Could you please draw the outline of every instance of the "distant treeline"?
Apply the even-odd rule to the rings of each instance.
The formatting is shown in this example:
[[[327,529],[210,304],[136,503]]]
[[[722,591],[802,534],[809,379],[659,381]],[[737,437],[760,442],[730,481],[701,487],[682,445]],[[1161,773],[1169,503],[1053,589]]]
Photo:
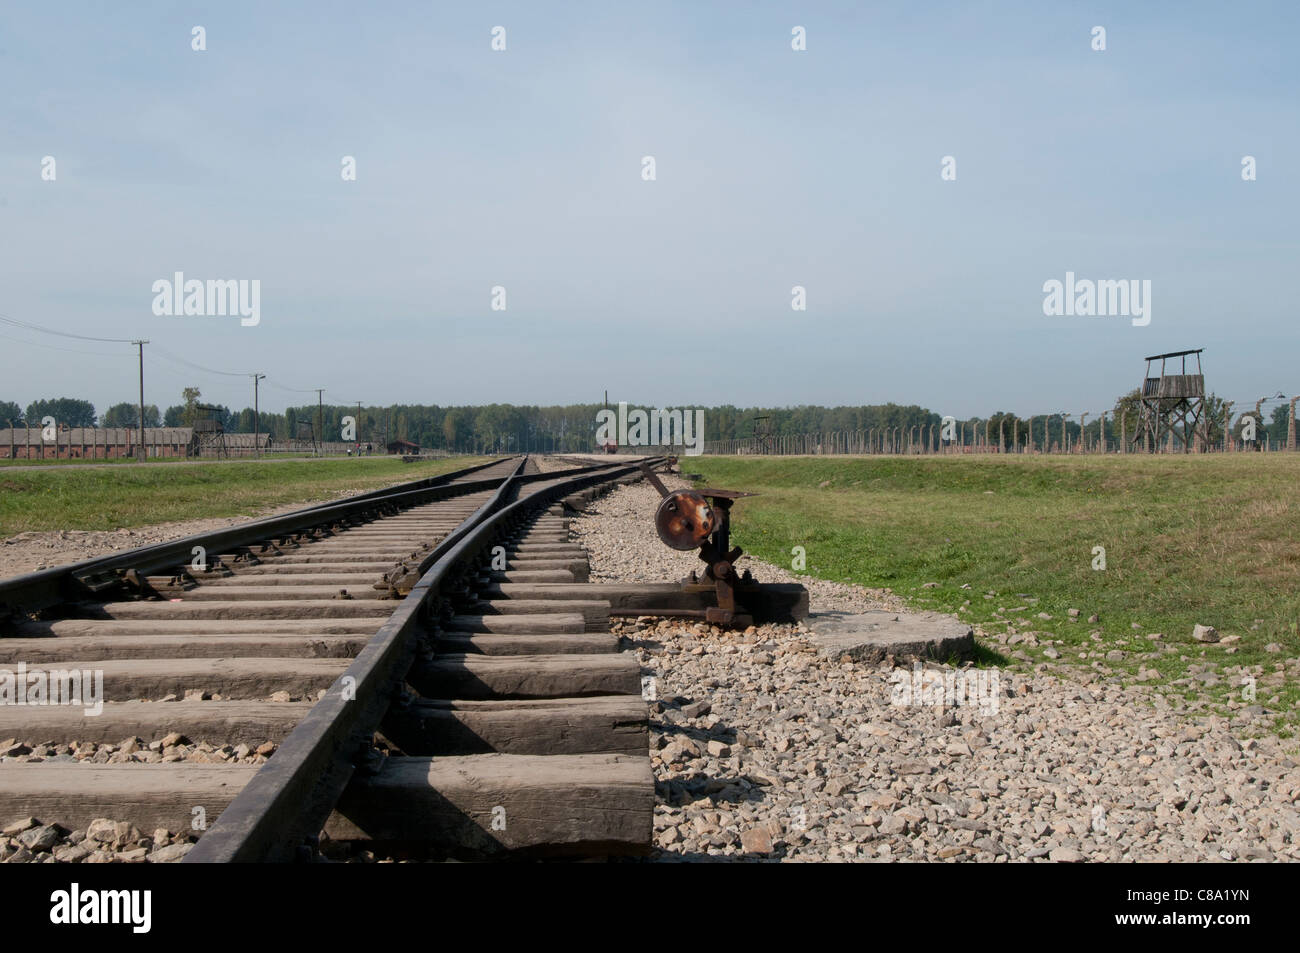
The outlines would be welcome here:
[[[355,442],[379,444],[402,439],[426,448],[466,451],[588,451],[594,448],[600,403],[542,407],[501,404],[471,406],[397,405],[378,407],[311,404],[288,408],[282,413],[261,411],[255,428],[279,441],[312,438],[333,441],[345,440],[344,417],[354,418]],[[942,416],[924,407],[893,404],[827,407],[815,405],[764,408],[727,406],[705,407],[705,441],[730,440],[768,434],[775,436],[939,426]],[[138,427],[138,405],[130,402],[115,403],[99,418],[92,403],[74,398],[55,398],[30,402],[25,411],[16,402],[0,401],[0,428],[12,422],[38,426],[46,415],[55,418],[59,426],[80,427],[91,426]],[[229,433],[253,433],[255,422],[252,407],[237,411],[221,406],[205,411],[198,388],[185,388],[182,403],[165,408],[145,405],[145,426],[192,426],[198,418],[217,419]],[[1136,391],[1119,397],[1108,414],[1107,437],[1118,435],[1116,411],[1124,413],[1128,434],[1134,434],[1137,422]],[[958,423],[968,435],[977,429],[982,435],[987,420],[995,440],[999,421],[1005,421],[1005,438],[1011,441],[1012,414],[1000,410],[986,417],[965,418]],[[1272,421],[1258,421],[1275,441],[1286,439],[1286,404],[1272,411]],[[1211,440],[1218,440],[1222,433],[1222,401],[1212,394],[1206,401],[1212,415]],[[1058,414],[1045,421],[1051,438],[1059,441],[1063,422]],[[1028,418],[1016,415],[1015,424],[1020,443],[1028,437]],[[1066,420],[1065,429],[1073,441],[1081,431],[1078,420]],[[1042,440],[1044,421],[1042,414],[1035,415],[1035,442]],[[1095,439],[1100,423],[1090,418],[1085,431]],[[629,403],[629,409],[650,409],[654,405]]]
[[[595,448],[597,414],[605,405],[592,403],[542,407],[499,404],[473,406],[399,405],[379,407],[310,404],[287,407],[283,413],[260,412],[257,429],[279,440],[311,438],[313,432],[329,442],[344,439],[345,418],[354,418],[356,442],[378,444],[403,439],[427,448],[471,451],[484,450],[589,451]],[[757,432],[789,434],[889,426],[906,427],[939,423],[939,415],[920,407],[892,405],[849,407],[742,408],[734,406],[704,407],[706,441],[751,437]],[[60,425],[138,427],[138,405],[125,402],[113,405],[99,419],[91,402],[68,398],[33,401],[24,414],[16,403],[0,401],[0,427],[6,418],[39,423],[44,416],[53,416]],[[145,407],[145,426],[192,426],[197,419],[216,419],[227,433],[253,433],[254,413],[251,407],[236,412],[222,405],[207,411],[196,388],[185,390],[186,402],[159,412],[156,406]],[[651,405],[629,403],[629,409],[651,409]]]

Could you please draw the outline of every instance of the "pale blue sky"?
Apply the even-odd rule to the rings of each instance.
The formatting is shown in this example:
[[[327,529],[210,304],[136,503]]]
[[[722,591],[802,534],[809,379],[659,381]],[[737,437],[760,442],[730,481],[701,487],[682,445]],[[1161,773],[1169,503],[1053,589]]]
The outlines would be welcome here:
[[[0,314],[104,338],[141,336],[198,364],[368,403],[588,402],[609,394],[639,405],[916,402],[941,413],[1099,411],[1139,382],[1146,353],[1204,346],[1208,386],[1238,402],[1300,389],[1296,296],[1300,155],[1297,3],[657,3],[255,3],[17,4],[0,6]],[[104,408],[136,395],[134,349],[0,330],[0,400],[82,395]],[[180,269],[187,277],[261,279],[262,323],[246,329],[231,317],[154,317],[150,285]],[[1122,317],[1044,317],[1042,283],[1069,270],[1081,277],[1151,279],[1152,323],[1139,329]],[[191,382],[208,398],[237,407],[252,403],[247,380],[207,375],[157,358],[146,363],[146,400],[166,407]],[[270,410],[316,398],[264,387]],[[12,337],[117,356],[69,353],[19,345]],[[508,311],[489,310],[491,286],[507,287]],[[791,286],[807,287],[808,311],[790,310]],[[340,180],[341,156],[356,156],[358,181]],[[1241,156],[1257,157],[1258,181],[1241,181]],[[658,181],[641,181],[641,156],[656,156]],[[807,27],[807,52],[790,50],[793,25]],[[957,181],[940,181],[942,156],[956,156]],[[488,48],[495,24],[507,28],[507,52]],[[57,158],[57,181],[40,181],[42,156]],[[193,25],[207,28],[207,51],[190,50]],[[1092,26],[1107,28],[1107,51],[1090,49]]]

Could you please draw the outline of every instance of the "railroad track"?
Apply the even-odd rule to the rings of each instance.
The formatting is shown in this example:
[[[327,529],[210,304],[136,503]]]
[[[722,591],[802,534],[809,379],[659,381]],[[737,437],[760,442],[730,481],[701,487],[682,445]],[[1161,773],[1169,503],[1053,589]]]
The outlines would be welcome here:
[[[529,458],[515,458],[250,523],[0,582],[0,669],[41,671],[66,700],[69,672],[102,678],[101,712],[88,709],[89,681],[74,705],[0,704],[0,739],[14,737],[27,756],[0,763],[0,824],[28,816],[63,830],[82,830],[98,818],[170,833],[174,845],[200,835],[185,862],[283,861],[356,851],[415,857],[563,854],[598,856],[649,849],[654,795],[639,667],[609,631],[610,604],[583,591],[587,554],[568,539],[565,509],[641,474],[632,465],[588,465],[542,475]],[[76,757],[105,743],[118,746],[109,757]]]

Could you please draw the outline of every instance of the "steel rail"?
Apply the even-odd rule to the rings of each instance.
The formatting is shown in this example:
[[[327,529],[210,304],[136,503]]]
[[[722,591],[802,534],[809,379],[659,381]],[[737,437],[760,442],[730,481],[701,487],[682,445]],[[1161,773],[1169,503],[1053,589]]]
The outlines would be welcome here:
[[[399,490],[412,490],[421,488],[445,485],[481,470],[496,466],[509,459],[511,455],[491,460],[485,463],[389,487],[361,493],[347,498],[351,502],[381,497]],[[303,513],[333,505],[330,501],[305,507],[296,511]]]
[[[194,547],[200,546],[211,556],[242,550],[270,539],[315,530],[376,509],[403,507],[462,495],[496,487],[504,478],[460,482],[447,482],[503,462],[499,461],[352,497],[157,544],[151,544],[0,580],[0,621],[7,615],[38,611],[60,603],[81,601],[120,582],[125,571],[134,570],[140,575],[162,574],[191,563]]]
[[[182,861],[186,863],[285,862],[309,856],[312,846],[351,778],[371,762],[373,736],[389,706],[400,696],[426,622],[432,620],[443,586],[450,583],[496,539],[500,530],[524,515],[584,488],[640,472],[637,464],[594,467],[507,479],[490,499],[436,547],[420,580],[361,652],[224,811]],[[549,480],[559,482],[524,498],[509,501],[521,484]]]

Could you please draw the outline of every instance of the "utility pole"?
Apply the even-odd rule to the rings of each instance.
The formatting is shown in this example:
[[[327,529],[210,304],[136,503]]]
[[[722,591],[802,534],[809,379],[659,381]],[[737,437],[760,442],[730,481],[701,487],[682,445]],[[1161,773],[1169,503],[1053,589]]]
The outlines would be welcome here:
[[[260,379],[265,378],[266,374],[256,373],[249,375],[253,378],[255,399],[254,404],[254,444],[256,455],[260,459],[260,417],[258,397],[258,386]]]
[[[139,371],[139,445],[137,449],[137,455],[143,460],[145,456],[144,398],[143,375],[143,345],[150,342],[146,340],[137,340],[132,342],[138,349]]]
[[[316,389],[318,396],[318,417],[317,426],[315,434],[317,437],[317,454],[320,455],[323,442],[323,388]]]
[[[358,457],[360,454],[359,446],[361,434],[361,403],[358,399],[357,403],[356,426],[356,440],[358,452]]]

